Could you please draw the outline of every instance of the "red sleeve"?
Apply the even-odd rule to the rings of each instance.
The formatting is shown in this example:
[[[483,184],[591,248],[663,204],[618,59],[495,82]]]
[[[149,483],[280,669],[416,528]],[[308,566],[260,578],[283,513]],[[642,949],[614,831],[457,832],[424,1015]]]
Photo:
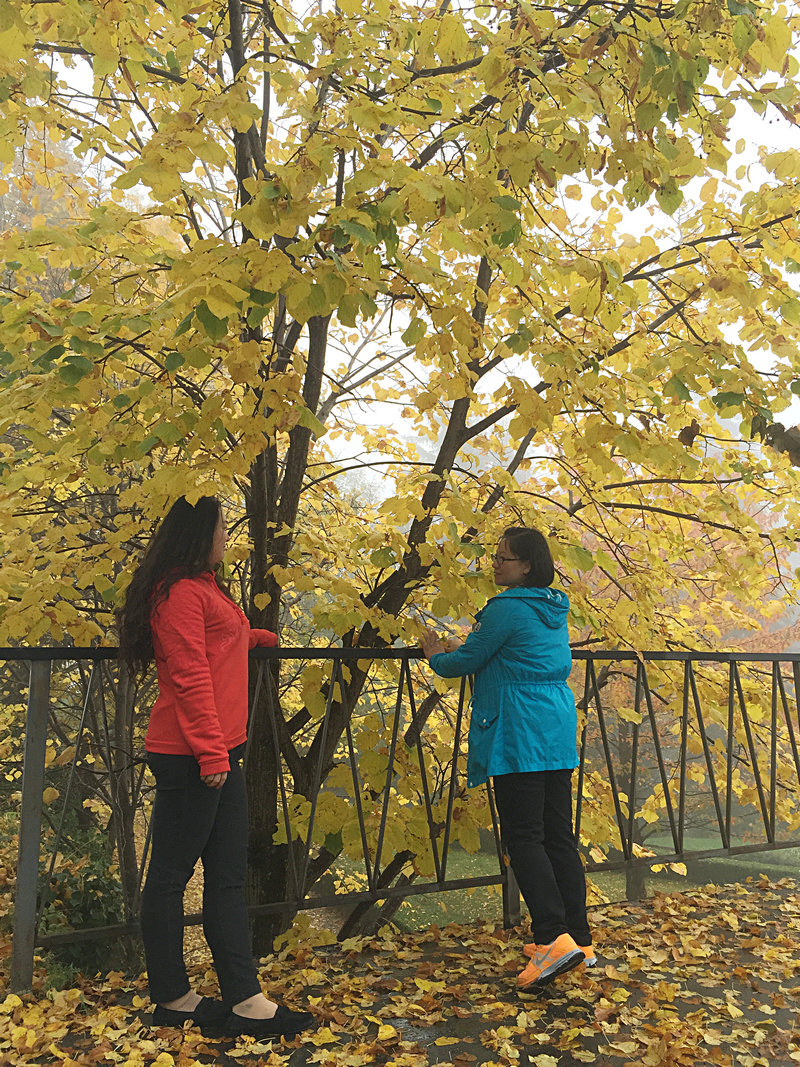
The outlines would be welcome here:
[[[197,761],[202,775],[216,774],[230,769],[228,754],[218,716],[205,642],[205,618],[206,594],[200,583],[187,579],[176,582],[170,589],[166,600],[158,605],[151,620],[153,635],[157,638],[166,662],[167,673],[176,698],[176,714],[181,732]]]
[[[255,646],[266,647],[275,647],[278,643],[278,638],[276,634],[271,631],[265,629],[251,628],[249,634],[248,650],[252,650]]]

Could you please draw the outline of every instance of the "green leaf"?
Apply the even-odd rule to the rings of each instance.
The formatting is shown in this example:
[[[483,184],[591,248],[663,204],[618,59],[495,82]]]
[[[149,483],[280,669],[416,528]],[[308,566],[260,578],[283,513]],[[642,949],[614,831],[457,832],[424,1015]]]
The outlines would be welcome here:
[[[275,179],[264,184],[261,189],[261,194],[264,199],[269,200],[285,198],[286,191],[280,182]]]
[[[654,103],[646,102],[637,106],[635,113],[637,123],[641,130],[646,132],[654,128],[662,117],[662,110],[660,106]]]
[[[780,313],[783,318],[792,325],[800,326],[800,300],[796,298],[792,298],[780,305]]]
[[[674,376],[669,379],[664,388],[664,394],[667,396],[673,396],[684,401],[691,401],[691,393],[683,381],[678,376]]]
[[[122,393],[117,395],[113,398],[112,403],[115,408],[122,409],[129,406],[132,402],[130,397],[127,393]]]
[[[371,552],[370,560],[373,565],[379,568],[386,568],[396,563],[396,557],[394,551],[389,547],[385,547]]]
[[[88,374],[92,372],[95,366],[92,361],[82,356],[75,356],[71,355],[66,357],[65,361],[59,369],[58,374],[64,382],[69,385],[74,385]]]
[[[712,401],[717,408],[721,409],[733,406],[739,406],[745,401],[745,394],[739,392],[723,391],[712,397]]]
[[[411,322],[402,335],[401,339],[405,345],[414,345],[425,336],[427,329],[426,323],[417,316]]]
[[[746,15],[755,16],[756,12],[754,4],[740,0],[727,0],[727,8],[729,13],[734,16],[739,16]]]
[[[70,348],[75,352],[85,355],[100,358],[105,355],[105,350],[102,344],[74,336],[69,339]]]
[[[311,314],[318,316],[325,315],[330,309],[325,290],[323,286],[316,282],[312,282],[307,302],[307,307]]]
[[[178,352],[170,352],[165,359],[165,368],[169,373],[183,366],[185,361],[183,355]]]
[[[306,407],[301,404],[298,408],[298,420],[299,424],[312,431],[315,437],[320,437],[324,435],[326,431],[326,426]]]
[[[152,451],[154,447],[158,446],[161,442],[158,436],[151,434],[139,443],[136,449],[138,455],[143,456],[148,454]]]
[[[193,310],[181,321],[174,334],[175,338],[185,333],[190,329],[195,313]]]
[[[171,423],[164,423],[157,431],[157,438],[167,446],[171,446],[176,444],[183,439],[183,433],[180,428]]]
[[[492,198],[493,202],[503,209],[508,211],[515,212],[519,211],[521,207],[520,202],[514,197],[506,195],[503,195]]]
[[[254,288],[249,290],[249,298],[252,304],[265,307],[273,302],[276,294],[271,292]]]
[[[662,210],[667,214],[672,215],[682,203],[684,199],[684,193],[678,188],[674,179],[669,179],[656,193],[656,198]]]
[[[428,96],[429,97],[425,97],[425,103],[430,110],[435,113],[440,114],[442,110],[442,103],[439,99]]]
[[[338,856],[341,852],[343,847],[342,830],[338,830],[334,833],[327,833],[324,842],[324,847],[331,853]]]
[[[201,301],[198,305],[195,312],[198,319],[209,337],[213,340],[220,340],[228,334],[228,318],[217,318],[210,310],[205,301]]]
[[[359,241],[363,244],[372,247],[378,243],[377,237],[375,233],[360,223],[350,220],[344,220],[337,223],[337,228],[347,235]]]
[[[348,327],[355,327],[360,307],[357,296],[346,294],[340,301],[337,310],[337,316],[341,324]]]
[[[740,58],[743,58],[757,38],[757,31],[753,23],[752,19],[745,17],[739,17],[735,25],[732,36],[735,47]]]
[[[567,545],[562,547],[562,554],[568,564],[578,570],[590,570],[594,565],[594,559],[591,552],[579,545]]]
[[[147,169],[145,164],[138,164],[115,179],[112,185],[116,188],[125,190],[131,188],[140,182]]]
[[[70,320],[73,326],[78,327],[82,327],[90,324],[93,320],[91,313],[87,311],[82,310],[76,312],[72,315]]]
[[[67,350],[64,345],[58,344],[49,348],[41,355],[34,360],[35,365],[44,367],[50,370],[50,364]]]

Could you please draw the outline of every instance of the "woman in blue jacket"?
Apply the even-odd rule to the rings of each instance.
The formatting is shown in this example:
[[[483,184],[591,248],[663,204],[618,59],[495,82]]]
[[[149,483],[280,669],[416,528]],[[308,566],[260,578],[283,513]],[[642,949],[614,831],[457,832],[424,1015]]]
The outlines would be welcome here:
[[[551,553],[543,535],[534,529],[509,527],[504,533],[493,561],[495,583],[503,588],[478,614],[472,631],[460,647],[444,646],[433,631],[428,631],[420,644],[434,671],[442,677],[474,676],[467,773],[468,786],[479,786],[492,777],[503,842],[531,917],[534,943],[523,947],[530,961],[516,981],[521,990],[540,987],[579,964],[595,964],[587,918],[585,875],[573,832],[571,777],[577,758],[575,701],[566,681],[572,665],[567,630],[568,598],[563,592],[549,588],[555,575]]]

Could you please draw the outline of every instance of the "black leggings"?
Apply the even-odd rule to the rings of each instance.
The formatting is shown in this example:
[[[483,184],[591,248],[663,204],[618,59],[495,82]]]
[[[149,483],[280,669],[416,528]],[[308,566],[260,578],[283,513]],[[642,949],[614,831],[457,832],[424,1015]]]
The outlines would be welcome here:
[[[494,776],[493,783],[503,843],[508,853],[512,869],[530,913],[534,939],[538,945],[550,944],[562,933],[569,933],[579,945],[586,946],[592,943],[586,912],[586,886],[583,865],[577,849],[572,822],[571,770],[560,770],[516,773]]]
[[[203,929],[217,972],[222,998],[230,1006],[261,992],[254,962],[244,892],[247,853],[248,821],[245,785],[239,763],[244,745],[230,752],[231,769],[223,786],[219,790],[202,784],[198,762],[192,756],[148,753],[148,761],[156,780],[156,795],[152,817],[152,850],[142,899],[141,922],[151,999],[157,1003],[173,1002],[191,989],[183,957],[183,895],[199,858],[203,864]]]

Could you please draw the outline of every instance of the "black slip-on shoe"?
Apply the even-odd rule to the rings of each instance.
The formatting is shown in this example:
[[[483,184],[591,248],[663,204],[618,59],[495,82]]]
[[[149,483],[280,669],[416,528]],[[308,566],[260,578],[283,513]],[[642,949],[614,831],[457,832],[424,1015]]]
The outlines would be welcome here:
[[[229,1010],[221,1001],[203,997],[195,1008],[190,1011],[184,1011],[166,1008],[159,1004],[155,1007],[152,1017],[152,1025],[157,1026],[181,1027],[187,1022],[200,1026],[212,1026],[221,1024],[228,1016]]]
[[[227,1036],[247,1035],[259,1039],[277,1038],[283,1036],[292,1037],[305,1030],[317,1025],[317,1019],[308,1011],[294,1011],[279,1005],[274,1016],[268,1019],[257,1019],[249,1018],[230,1012],[223,1026],[223,1033]]]

